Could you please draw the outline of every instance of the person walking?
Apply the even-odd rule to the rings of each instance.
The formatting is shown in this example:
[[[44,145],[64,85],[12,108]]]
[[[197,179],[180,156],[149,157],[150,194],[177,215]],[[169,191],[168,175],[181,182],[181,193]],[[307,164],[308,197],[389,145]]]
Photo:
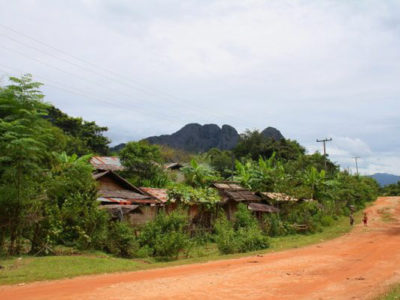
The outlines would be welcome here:
[[[353,213],[350,213],[350,218],[349,216],[350,220],[350,225],[353,226],[354,224],[354,218]]]
[[[368,221],[368,217],[366,212],[364,212],[363,220],[364,226],[367,226]]]

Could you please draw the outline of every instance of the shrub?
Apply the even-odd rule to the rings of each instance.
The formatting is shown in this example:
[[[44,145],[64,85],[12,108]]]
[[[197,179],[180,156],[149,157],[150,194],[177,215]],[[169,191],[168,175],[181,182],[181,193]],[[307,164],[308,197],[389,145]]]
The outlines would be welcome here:
[[[258,226],[252,226],[250,227],[240,228],[236,233],[237,242],[238,246],[238,252],[245,252],[258,250],[268,248],[269,246],[269,242],[267,236],[264,235]]]
[[[265,236],[260,228],[256,219],[251,214],[245,205],[240,204],[235,215],[235,220],[234,224],[230,223],[223,215],[218,220],[215,227],[216,233],[216,240],[218,248],[221,253],[227,254],[231,253],[253,251],[268,248],[269,244],[267,236]]]
[[[258,223],[258,222],[248,209],[246,205],[242,204],[239,204],[236,211],[235,216],[234,229],[237,230],[241,228],[256,227],[257,227]]]
[[[135,237],[133,230],[129,223],[125,222],[112,222],[109,227],[109,229],[106,244],[106,250],[115,255],[123,257],[131,257],[136,256],[136,252],[139,250],[139,246],[138,242]]]
[[[216,236],[216,241],[219,251],[224,254],[228,254],[237,252],[238,247],[235,232],[231,223],[227,220],[225,216],[221,216],[217,221],[215,226]]]
[[[189,240],[189,236],[187,232],[188,220],[187,216],[181,211],[175,211],[168,215],[162,212],[163,213],[158,214],[154,221],[148,223],[144,226],[139,238],[140,247],[147,247],[149,255],[166,259],[177,258],[180,251],[184,250],[188,246]]]
[[[321,225],[327,227],[327,226],[331,226],[334,222],[334,220],[331,216],[327,215],[325,215],[321,217],[320,221]]]
[[[283,222],[278,214],[270,214],[264,218],[263,227],[264,227],[264,231],[267,235],[272,236],[283,236],[289,233],[289,229],[287,225],[286,227],[284,222]]]

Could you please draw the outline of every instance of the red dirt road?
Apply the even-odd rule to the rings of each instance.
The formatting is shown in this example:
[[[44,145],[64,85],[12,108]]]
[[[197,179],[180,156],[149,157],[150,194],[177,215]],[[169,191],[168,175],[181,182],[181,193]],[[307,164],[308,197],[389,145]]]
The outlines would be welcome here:
[[[366,229],[360,225],[356,226],[352,232],[334,240],[302,248],[257,256],[145,271],[88,276],[71,279],[41,282],[19,286],[0,286],[0,299],[91,299],[95,300],[108,299],[269,299],[370,299],[383,292],[391,283],[400,282],[400,196],[387,198],[379,198],[373,206],[367,209],[369,216],[369,225]],[[390,210],[397,221],[386,223],[381,220],[382,209]]]

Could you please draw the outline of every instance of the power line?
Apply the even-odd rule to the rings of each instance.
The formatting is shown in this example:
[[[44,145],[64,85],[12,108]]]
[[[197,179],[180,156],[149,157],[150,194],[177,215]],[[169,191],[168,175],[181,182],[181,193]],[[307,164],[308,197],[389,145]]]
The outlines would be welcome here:
[[[132,105],[125,105],[122,103],[116,102],[115,100],[111,99],[107,99],[101,98],[95,95],[91,95],[86,93],[86,92],[80,90],[72,87],[67,87],[63,86],[63,84],[53,80],[49,80],[49,79],[40,75],[36,76],[52,83],[46,83],[46,86],[48,86],[68,92],[85,98],[90,99],[104,103],[105,103],[113,107],[118,107],[124,110],[128,109],[132,109]],[[16,72],[23,73],[23,71],[13,68],[6,66],[0,64],[2,67]],[[169,119],[170,121],[174,121],[175,119],[163,114],[161,114],[165,119]],[[13,75],[3,69],[2,71],[10,76]]]
[[[59,58],[53,54],[49,54],[37,48],[22,42],[10,37],[3,34],[6,38],[13,40],[13,41],[41,52],[68,63],[76,67],[84,69],[94,74],[116,81],[120,84],[130,87],[152,96],[159,96],[160,94],[170,99],[169,102],[174,102],[179,105],[189,107],[187,108],[193,109],[194,107],[193,105],[188,105],[185,99],[178,100],[178,103],[176,97],[164,92],[160,92],[153,88],[150,89],[142,86],[135,80],[131,78],[126,79],[113,71],[92,63],[70,54],[65,51],[43,42],[24,33],[18,31],[8,26],[0,24],[1,27],[7,30],[23,36],[28,39],[63,54],[64,55],[72,58],[82,63],[89,65],[93,68],[98,70],[102,70],[102,72],[106,72],[107,75],[101,74],[97,72],[81,66],[68,60]],[[220,118],[221,115],[207,109],[204,109],[199,107],[195,107],[195,110],[203,110],[208,115],[213,115],[216,117]],[[248,122],[238,116],[234,116],[236,120],[239,120],[244,123]],[[120,78],[125,82],[118,81],[114,77]],[[107,74],[111,74],[115,76],[111,77]]]
[[[326,147],[326,143],[332,141],[332,138],[327,138],[323,139],[317,139],[316,142],[322,142],[323,144],[323,150],[324,162],[325,172],[327,169],[327,158]]]
[[[97,89],[103,87],[96,82],[92,80],[88,80],[87,78],[80,75],[77,75],[68,71],[66,71],[60,68],[47,63],[39,59],[32,57],[21,52],[17,50],[6,47],[0,44],[0,48],[2,48],[10,52],[15,53],[19,55],[32,60],[36,62],[44,65],[50,68],[51,68],[68,75],[79,78],[82,80],[87,82],[94,86]],[[131,98],[132,96],[111,88],[107,88],[109,89],[116,93],[118,93],[126,97]],[[176,120],[165,114],[163,114],[167,119],[172,120]],[[179,111],[173,108],[171,109],[170,107],[169,111],[174,111],[179,114]],[[116,102],[115,98],[114,100],[113,98],[112,102]]]

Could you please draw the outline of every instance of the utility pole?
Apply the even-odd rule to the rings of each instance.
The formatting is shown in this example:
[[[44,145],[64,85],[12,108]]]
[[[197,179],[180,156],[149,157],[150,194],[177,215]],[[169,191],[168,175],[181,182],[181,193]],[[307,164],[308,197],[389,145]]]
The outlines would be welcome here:
[[[359,175],[358,164],[358,159],[361,158],[356,156],[354,157],[353,157],[355,161],[356,169],[356,174]]]
[[[323,139],[320,139],[322,140],[317,139],[316,142],[322,142],[323,144],[323,149],[324,163],[325,171],[327,171],[327,167],[326,156],[327,155],[326,152],[326,143],[332,141],[332,138],[327,138]]]

